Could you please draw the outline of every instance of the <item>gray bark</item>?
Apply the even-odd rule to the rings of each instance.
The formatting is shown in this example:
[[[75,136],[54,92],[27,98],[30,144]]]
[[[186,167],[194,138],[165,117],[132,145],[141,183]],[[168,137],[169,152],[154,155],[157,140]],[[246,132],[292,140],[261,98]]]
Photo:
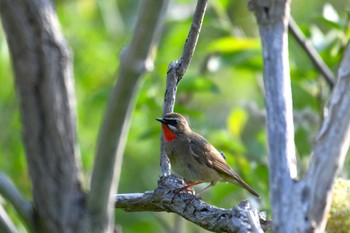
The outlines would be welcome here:
[[[37,213],[39,228],[47,232],[69,232],[64,229],[69,229],[72,233],[82,213],[84,198],[78,179],[79,167],[77,163],[78,156],[76,139],[74,83],[72,78],[71,53],[60,31],[54,9],[50,2],[46,0],[35,1],[9,0],[0,0],[1,18],[11,53],[15,74],[15,82],[20,103],[21,115],[23,126],[23,137],[28,165],[33,187],[33,204]]]
[[[127,48],[122,52],[120,60],[120,66],[116,84],[111,95],[100,131],[97,147],[96,156],[91,183],[91,192],[88,201],[89,210],[94,213],[95,218],[100,219],[101,227],[106,225],[102,222],[106,220],[109,226],[114,226],[114,219],[113,196],[117,189],[124,150],[134,107],[134,101],[141,81],[144,73],[153,67],[153,59],[150,55],[151,48],[156,45],[156,40],[160,32],[165,12],[168,4],[168,0],[144,0],[140,6],[140,12],[133,37]]]
[[[18,232],[16,228],[8,215],[2,206],[0,204],[0,232],[5,233],[16,233]]]
[[[166,82],[166,89],[164,98],[164,102],[162,115],[173,112],[175,104],[177,88],[178,83],[180,82],[182,78],[190,64],[196,47],[206,10],[208,0],[198,0],[192,22],[184,47],[183,52],[179,60],[180,61],[176,61],[170,62],[167,73]],[[164,138],[162,134],[161,138],[160,157],[161,172],[161,176],[165,176],[170,174],[170,168],[171,168],[169,160],[164,148]]]
[[[270,195],[272,212],[273,232],[289,233],[302,232],[324,232],[327,212],[330,206],[333,182],[343,165],[345,156],[348,150],[350,142],[350,95],[349,91],[350,85],[350,47],[348,47],[338,73],[338,80],[325,110],[325,117],[321,128],[315,139],[310,167],[303,178],[297,181],[294,146],[291,92],[288,59],[287,28],[290,8],[290,1],[280,0],[270,1],[252,0],[249,6],[255,12],[259,27],[263,47],[264,69],[265,99],[267,114],[267,128],[269,144],[269,159]]]
[[[184,182],[174,175],[164,177],[160,178],[157,188],[154,190],[143,193],[123,194],[119,194],[115,196],[115,204],[116,208],[121,208],[130,212],[150,211],[157,212],[163,211],[176,213],[186,219],[198,225],[207,230],[215,232],[252,232],[257,233],[263,232],[262,229],[266,230],[270,227],[270,223],[262,213],[251,207],[248,201],[243,201],[230,210],[220,208],[210,205],[195,197],[190,193],[177,191],[185,186]]]
[[[143,2],[139,22],[133,40],[121,59],[118,81],[112,95],[107,111],[106,117],[100,135],[90,193],[86,194],[81,191],[79,179],[79,156],[77,152],[75,102],[71,52],[62,35],[54,8],[49,0],[0,0],[0,14],[12,58],[15,74],[15,82],[19,99],[23,126],[23,136],[33,192],[33,209],[23,210],[26,206],[17,205],[18,201],[13,198],[9,198],[13,205],[33,232],[112,232],[114,227],[113,195],[118,181],[126,136],[128,129],[133,102],[141,75],[152,66],[149,56],[152,46],[154,46],[168,1],[150,0]],[[5,181],[0,183],[2,195],[11,192]]]
[[[115,202],[116,208],[122,208],[128,211],[162,211],[173,212],[194,223],[208,230],[216,232],[262,232],[262,228],[266,229],[270,226],[269,221],[257,215],[258,211],[250,207],[249,202],[244,202],[230,210],[225,210],[208,205],[192,195],[179,193],[178,192],[182,187],[178,185],[184,181],[170,175],[170,164],[167,156],[164,150],[163,137],[161,139],[161,174],[157,188],[153,191],[135,194],[120,194],[116,195]],[[170,62],[167,74],[163,111],[163,115],[172,112],[174,108],[176,99],[177,86],[189,66],[196,47],[205,13],[207,4],[207,0],[198,0],[194,14],[190,30],[185,43],[183,52],[179,61]]]

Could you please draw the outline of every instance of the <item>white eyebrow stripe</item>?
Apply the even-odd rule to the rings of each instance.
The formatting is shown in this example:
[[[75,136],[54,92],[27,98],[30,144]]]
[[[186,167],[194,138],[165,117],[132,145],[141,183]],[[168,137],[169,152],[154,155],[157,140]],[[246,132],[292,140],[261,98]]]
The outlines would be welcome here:
[[[176,118],[165,118],[165,120],[178,121],[178,119]]]

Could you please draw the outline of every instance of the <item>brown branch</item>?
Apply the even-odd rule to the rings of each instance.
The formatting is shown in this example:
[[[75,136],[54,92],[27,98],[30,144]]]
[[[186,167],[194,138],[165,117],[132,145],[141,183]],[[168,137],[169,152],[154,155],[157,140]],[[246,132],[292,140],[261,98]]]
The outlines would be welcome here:
[[[186,41],[184,47],[182,55],[179,61],[172,62],[169,64],[166,81],[166,88],[164,100],[163,112],[162,114],[164,115],[168,113],[173,112],[175,104],[177,86],[179,82],[182,78],[188,67],[191,61],[199,36],[207,4],[207,0],[198,0],[190,30]],[[164,145],[164,139],[162,135],[161,139],[160,156],[161,176],[165,176],[170,174],[170,165],[169,160],[165,152]]]
[[[329,68],[317,51],[313,45],[310,42],[304,35],[293,18],[294,17],[290,17],[289,25],[289,29],[291,33],[307,54],[314,65],[321,73],[324,77],[327,83],[332,90],[333,87],[335,78],[333,73]]]
[[[218,232],[262,232],[261,227],[265,230],[270,227],[270,221],[267,221],[263,214],[258,214],[258,211],[250,206],[249,202],[243,201],[231,210],[222,209],[211,205],[209,205],[191,194],[186,192],[179,193],[178,190],[185,186],[185,183],[180,179],[173,175],[168,175],[170,176],[160,178],[157,188],[153,191],[149,191],[144,193],[130,194],[119,194],[115,196],[115,207],[123,209],[130,212],[149,211],[154,211],[158,212],[163,211],[177,213],[177,214],[209,231]]]

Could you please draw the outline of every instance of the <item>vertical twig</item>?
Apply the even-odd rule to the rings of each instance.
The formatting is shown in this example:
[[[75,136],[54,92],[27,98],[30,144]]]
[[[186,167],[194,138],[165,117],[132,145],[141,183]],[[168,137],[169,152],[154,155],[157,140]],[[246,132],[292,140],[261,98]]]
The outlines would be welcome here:
[[[165,93],[163,111],[163,115],[168,113],[173,112],[175,104],[177,86],[180,80],[181,80],[189,65],[196,47],[206,9],[207,4],[207,0],[198,0],[197,3],[193,19],[189,33],[187,39],[185,43],[183,52],[181,58],[177,61],[172,62],[169,64],[166,81],[166,89]],[[164,145],[164,140],[163,136],[161,137],[160,156],[161,176],[166,176],[170,174],[170,165],[169,160],[165,152]]]

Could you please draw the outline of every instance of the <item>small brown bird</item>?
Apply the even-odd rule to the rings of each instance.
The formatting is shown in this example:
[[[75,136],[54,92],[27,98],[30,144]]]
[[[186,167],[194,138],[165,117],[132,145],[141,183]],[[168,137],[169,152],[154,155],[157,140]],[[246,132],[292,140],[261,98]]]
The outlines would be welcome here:
[[[251,188],[247,183],[240,178],[238,174],[229,167],[223,155],[219,152],[204,138],[191,130],[188,123],[184,117],[177,113],[170,113],[161,118],[155,119],[162,123],[162,129],[165,139],[165,149],[175,173],[176,173],[184,178],[187,184],[185,189],[204,182],[210,182],[210,185],[200,191],[197,195],[207,190],[215,185],[218,181],[238,184],[257,197],[259,197],[258,193]]]

